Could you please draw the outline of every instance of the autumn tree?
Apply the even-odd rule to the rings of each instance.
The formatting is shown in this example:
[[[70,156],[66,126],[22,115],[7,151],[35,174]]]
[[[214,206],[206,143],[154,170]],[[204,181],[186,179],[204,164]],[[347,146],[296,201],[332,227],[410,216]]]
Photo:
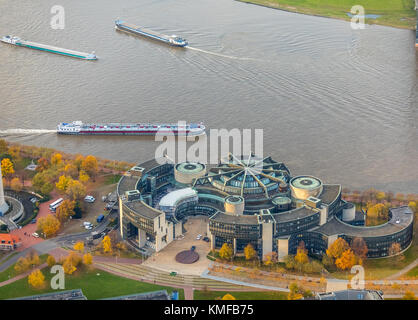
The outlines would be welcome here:
[[[86,188],[80,181],[76,180],[71,180],[68,184],[66,191],[66,193],[71,199],[75,200],[79,200],[85,196],[87,192]]]
[[[246,261],[247,260],[251,260],[255,258],[257,254],[257,253],[252,245],[249,243],[244,249],[244,253]]]
[[[67,163],[63,169],[64,174],[69,177],[71,177],[75,179],[78,177],[78,168],[72,163]]]
[[[51,158],[51,164],[54,165],[58,165],[62,163],[62,155],[59,153],[54,153]]]
[[[54,186],[50,181],[49,178],[50,178],[47,173],[43,172],[39,172],[33,177],[32,181],[32,185],[36,192],[38,192],[44,195],[49,195],[49,193],[53,190]]]
[[[87,253],[83,255],[83,264],[86,265],[91,265],[93,262],[93,258],[91,254],[89,253]]]
[[[10,183],[10,187],[13,191],[18,192],[20,192],[23,188],[23,187],[22,183],[18,177],[16,177],[12,179]]]
[[[12,161],[8,158],[3,158],[1,161],[1,171],[3,176],[7,179],[9,179],[14,172],[15,172],[14,169]]]
[[[110,238],[107,234],[103,239],[101,243],[102,248],[104,253],[112,253],[112,243]]]
[[[4,154],[8,152],[8,147],[7,143],[4,139],[0,139],[0,154]]]
[[[290,292],[288,294],[288,300],[299,300],[303,298],[312,297],[313,295],[313,293],[309,290],[305,290],[302,286],[298,286],[297,283],[291,283],[289,287]]]
[[[73,163],[74,163],[74,164],[78,169],[79,171],[81,168],[82,164],[84,160],[84,157],[81,155],[77,155]]]
[[[20,161],[21,158],[20,153],[21,149],[20,146],[14,145],[13,145],[9,147],[8,154],[10,154],[13,160],[16,161]]]
[[[368,248],[366,243],[364,239],[360,237],[357,237],[353,239],[351,246],[351,248],[356,256],[360,257],[362,260],[366,259],[368,251]]]
[[[66,191],[70,182],[72,181],[72,178],[68,176],[64,175],[61,175],[59,178],[59,179],[55,186],[60,193],[64,194]]]
[[[61,226],[61,224],[59,220],[53,215],[49,214],[45,217],[43,217],[39,218],[38,222],[37,227],[46,237],[49,237],[55,235],[59,230]]]
[[[64,273],[68,274],[72,274],[77,270],[77,266],[81,263],[82,259],[76,252],[73,251],[69,253],[65,259],[64,258],[63,265]]]
[[[18,274],[28,271],[30,267],[30,262],[27,258],[23,257],[20,257],[16,263],[14,267],[14,269]]]
[[[343,270],[352,269],[350,268],[356,264],[356,258],[353,251],[350,249],[346,249],[341,255],[341,257],[337,258],[335,261],[335,265],[336,265],[338,269]]]
[[[32,267],[40,265],[41,262],[39,256],[35,251],[32,251],[27,255],[27,259],[29,263]]]
[[[410,291],[406,291],[405,294],[402,299],[405,300],[417,300],[417,299],[414,292]]]
[[[335,259],[340,258],[343,252],[349,249],[349,246],[347,242],[342,238],[338,238],[338,239],[334,241],[326,251],[326,254],[330,257],[334,258]]]
[[[39,269],[35,269],[28,277],[28,282],[32,287],[36,289],[40,289],[44,287],[45,285],[45,278],[41,271]]]
[[[55,260],[54,256],[50,255],[48,255],[47,262],[47,264],[50,268],[56,264],[56,260]]]
[[[50,167],[50,162],[45,158],[42,157],[38,159],[37,164],[36,171],[38,172],[42,172],[46,170]]]
[[[75,213],[74,209],[75,209],[76,202],[71,200],[67,200],[69,199],[65,200],[61,203],[61,204],[56,210],[56,216],[59,220],[60,222],[64,222],[68,220],[69,217],[74,215]]]
[[[83,183],[87,183],[88,182],[90,178],[88,174],[83,170],[81,170],[79,174],[79,181]]]
[[[298,245],[297,252],[295,256],[295,260],[298,264],[302,265],[308,262],[310,262],[309,261],[306,248],[305,249],[305,245],[303,241],[300,241]]]
[[[230,294],[228,293],[224,295],[221,300],[236,300],[236,298]]]
[[[78,241],[78,242],[74,244],[73,249],[77,251],[82,252],[84,251],[84,242],[80,241]]]
[[[277,253],[275,252],[270,252],[264,256],[264,264],[267,266],[271,266],[275,263],[277,262]]]
[[[233,256],[233,250],[229,244],[228,243],[224,243],[219,251],[219,255],[221,259],[227,260],[231,260]]]
[[[89,155],[82,161],[81,165],[81,169],[85,171],[90,177],[95,177],[96,173],[97,175],[98,167],[98,163],[96,157],[92,156],[93,155]]]

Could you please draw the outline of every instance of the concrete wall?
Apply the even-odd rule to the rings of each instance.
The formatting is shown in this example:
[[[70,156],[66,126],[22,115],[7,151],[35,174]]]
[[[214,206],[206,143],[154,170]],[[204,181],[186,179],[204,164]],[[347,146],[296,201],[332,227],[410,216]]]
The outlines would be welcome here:
[[[265,260],[265,256],[273,251],[273,223],[263,223],[262,228],[262,259]]]
[[[278,239],[278,243],[277,248],[278,246],[278,258],[279,262],[283,262],[285,257],[288,255],[288,247],[289,239],[287,238],[285,239]]]

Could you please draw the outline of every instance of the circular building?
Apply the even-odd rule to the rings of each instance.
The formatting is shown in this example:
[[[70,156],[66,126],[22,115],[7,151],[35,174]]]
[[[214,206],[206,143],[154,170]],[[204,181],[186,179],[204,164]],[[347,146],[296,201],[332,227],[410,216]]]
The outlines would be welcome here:
[[[339,236],[350,242],[357,237],[363,237],[368,247],[368,258],[387,256],[390,245],[397,242],[404,251],[412,242],[414,214],[406,207],[390,208],[391,218],[389,222],[377,227],[361,227],[353,224],[356,214],[355,207],[341,199],[342,187],[338,184],[325,184],[318,178],[306,175],[292,177],[287,167],[269,157],[260,158],[253,155],[239,156],[230,155],[215,165],[209,166],[206,174],[206,166],[199,163],[189,162],[174,164],[168,158],[151,160],[140,164],[124,175],[118,183],[117,192],[119,197],[120,227],[121,236],[136,247],[158,252],[183,233],[183,223],[190,215],[205,215],[209,217],[208,221],[207,236],[210,240],[211,250],[220,249],[224,243],[228,243],[237,254],[242,253],[247,245],[251,243],[261,259],[271,252],[276,252],[280,260],[290,254],[295,254],[299,242],[304,241],[309,254],[322,255],[326,250]]]
[[[204,164],[193,162],[185,162],[177,164],[176,164],[174,168],[174,172],[175,180],[180,183],[185,184],[191,184],[194,180],[204,176],[206,173],[206,167]]]
[[[290,184],[291,194],[293,198],[300,200],[305,200],[311,197],[317,197],[321,193],[322,189],[322,183],[319,179],[312,176],[298,176],[291,179]]]
[[[226,214],[237,215],[242,215],[244,211],[244,206],[245,202],[243,197],[234,195],[233,196],[229,196],[224,200],[225,205],[224,203],[225,212]]]

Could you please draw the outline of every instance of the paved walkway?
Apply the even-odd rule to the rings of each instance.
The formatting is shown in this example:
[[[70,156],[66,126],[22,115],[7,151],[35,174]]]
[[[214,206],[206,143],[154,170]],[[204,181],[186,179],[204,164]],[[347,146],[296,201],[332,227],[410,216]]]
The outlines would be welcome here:
[[[28,276],[33,270],[38,269],[42,269],[46,267],[48,265],[45,263],[37,267],[19,275],[15,277],[5,281],[1,282],[0,283],[0,287],[2,287],[9,284],[19,280]]]
[[[404,274],[408,272],[418,265],[418,259],[417,259],[410,264],[398,272],[393,275],[390,276],[385,278],[386,279],[391,280],[399,278]]]

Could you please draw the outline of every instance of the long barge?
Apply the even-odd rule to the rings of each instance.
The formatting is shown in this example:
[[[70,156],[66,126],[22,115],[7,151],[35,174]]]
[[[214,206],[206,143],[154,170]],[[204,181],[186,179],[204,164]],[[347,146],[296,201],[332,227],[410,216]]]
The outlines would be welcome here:
[[[183,47],[187,46],[188,44],[187,40],[175,35],[168,36],[149,29],[148,29],[124,22],[120,20],[115,20],[115,29],[138,35],[139,35],[163,42],[172,46]]]
[[[192,124],[162,124],[140,123],[84,123],[81,121],[74,121],[70,123],[66,123],[62,122],[57,125],[57,134],[76,135],[149,135],[153,136],[157,135],[194,136],[205,134],[205,127],[202,123]]]
[[[86,53],[57,47],[24,40],[20,38],[15,36],[10,36],[8,35],[1,38],[0,41],[9,44],[32,49],[53,53],[81,59],[88,60],[97,60],[97,57],[94,52],[90,53]]]

